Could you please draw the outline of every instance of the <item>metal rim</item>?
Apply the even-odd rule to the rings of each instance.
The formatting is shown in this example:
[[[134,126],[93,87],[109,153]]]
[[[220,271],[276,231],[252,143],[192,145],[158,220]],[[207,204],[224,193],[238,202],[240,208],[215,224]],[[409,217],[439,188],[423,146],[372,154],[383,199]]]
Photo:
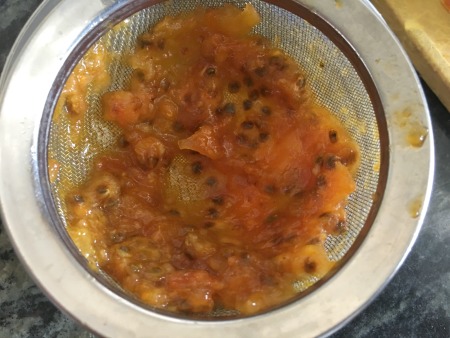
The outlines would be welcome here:
[[[290,336],[294,333],[311,336],[329,333],[345,323],[370,302],[397,270],[412,246],[422,223],[430,196],[434,161],[432,138],[429,115],[417,77],[397,41],[371,6],[363,2],[340,1],[338,6],[307,0],[297,2],[324,17],[348,39],[365,62],[377,86],[386,115],[390,140],[389,171],[385,194],[369,234],[358,250],[334,277],[313,293],[296,302],[278,310],[259,316],[227,322],[200,322],[181,320],[147,311],[124,300],[107,289],[77,263],[49,222],[50,216],[44,206],[37,159],[38,134],[48,93],[61,67],[73,49],[94,26],[105,25],[108,14],[125,7],[126,1],[80,1],[75,4],[69,0],[44,2],[29,22],[19,38],[8,60],[2,77],[1,110],[0,122],[1,152],[0,174],[3,179],[0,186],[3,216],[10,236],[18,254],[35,280],[53,301],[64,311],[92,330],[106,336],[144,336],[150,327],[155,336],[177,335],[181,333],[185,336]],[[430,134],[422,148],[412,148],[404,144],[404,130],[395,124],[395,114],[408,108],[415,119],[428,128]],[[412,218],[408,209],[408,202],[412,197],[421,199],[422,211],[419,218]],[[77,17],[68,18],[60,13],[78,12]],[[93,306],[87,306],[80,294],[88,296]],[[361,27],[369,27],[372,34],[368,36]],[[31,93],[27,100],[20,99],[24,92]],[[139,6],[153,1],[136,1]]]
[[[49,222],[53,225],[68,249],[84,269],[101,284],[112,292],[132,303],[155,312],[182,319],[193,320],[232,320],[240,317],[233,316],[216,318],[212,317],[196,317],[179,315],[152,308],[127,294],[122,290],[103,273],[90,269],[88,263],[71,240],[57,211],[55,201],[50,188],[48,165],[48,146],[52,116],[62,88],[61,83],[65,83],[73,68],[90,47],[102,35],[113,25],[120,22],[144,8],[162,2],[162,0],[147,2],[135,2],[128,6],[120,8],[109,16],[107,26],[101,23],[86,34],[77,46],[71,52],[58,74],[49,93],[40,126],[37,144],[37,161],[39,185],[47,211],[50,217]],[[349,59],[364,83],[371,99],[379,128],[380,140],[380,165],[378,186],[376,192],[377,198],[373,203],[364,226],[358,235],[350,249],[332,270],[312,286],[285,302],[269,308],[265,313],[275,310],[287,304],[295,302],[314,291],[333,277],[336,272],[349,260],[359,247],[368,233],[380,206],[387,179],[388,161],[388,138],[386,121],[382,104],[375,85],[367,69],[357,53],[341,34],[335,31],[332,26],[316,13],[312,13],[300,4],[295,2],[281,2],[272,0],[267,2],[285,9],[309,22],[315,27],[326,34],[330,39]]]

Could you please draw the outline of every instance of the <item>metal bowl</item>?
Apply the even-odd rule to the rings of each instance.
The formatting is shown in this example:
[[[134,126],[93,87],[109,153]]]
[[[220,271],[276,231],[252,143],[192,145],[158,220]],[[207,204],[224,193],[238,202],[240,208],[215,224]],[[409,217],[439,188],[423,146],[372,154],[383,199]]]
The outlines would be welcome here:
[[[386,147],[386,184],[371,226],[346,258],[340,269],[325,282],[296,301],[267,313],[247,318],[223,321],[198,321],[173,317],[158,313],[140,306],[110,289],[82,265],[64,241],[55,222],[54,211],[48,205],[48,181],[45,177],[46,162],[40,141],[52,115],[48,113],[54,105],[55,85],[64,82],[61,69],[76,62],[73,51],[83,51],[111,25],[111,19],[120,21],[138,10],[158,2],[149,0],[123,1],[116,2],[107,0],[49,1],[42,4],[24,28],[8,58],[1,80],[0,113],[0,174],[2,178],[0,189],[3,216],[7,230],[20,258],[38,284],[53,302],[87,328],[104,336],[147,336],[149,331],[154,336],[217,337],[235,336],[281,337],[326,335],[336,330],[350,320],[369,303],[388,282],[406,257],[418,234],[429,202],[433,175],[434,155],[429,115],[418,79],[404,52],[381,18],[367,1],[336,0],[328,1],[299,0],[294,2],[314,13],[312,17],[328,23],[359,56],[377,91],[377,97],[384,111],[389,143]],[[415,136],[420,142],[410,142]]]

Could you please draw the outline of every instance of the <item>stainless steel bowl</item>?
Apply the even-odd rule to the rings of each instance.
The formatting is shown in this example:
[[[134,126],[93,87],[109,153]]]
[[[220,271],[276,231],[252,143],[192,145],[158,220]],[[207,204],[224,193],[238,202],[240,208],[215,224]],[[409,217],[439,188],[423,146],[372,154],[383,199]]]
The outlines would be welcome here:
[[[341,268],[326,282],[300,299],[279,309],[254,317],[224,321],[197,321],[166,316],[143,308],[110,289],[83,266],[62,239],[59,228],[54,223],[55,214],[48,204],[48,182],[45,178],[46,168],[45,154],[39,141],[48,130],[51,109],[54,104],[54,85],[64,81],[62,68],[77,62],[73,50],[83,51],[111,25],[111,17],[119,21],[138,10],[158,2],[147,0],[125,1],[89,0],[63,1],[44,1],[23,30],[8,59],[1,80],[0,115],[0,174],[2,178],[0,189],[3,215],[8,232],[18,254],[30,273],[48,296],[64,311],[93,331],[105,336],[151,336],[220,337],[268,337],[315,336],[329,334],[347,322],[371,301],[395,273],[409,251],[420,229],[430,197],[434,161],[433,142],[428,111],[418,80],[412,67],[400,46],[381,18],[367,1],[342,0],[328,1],[299,0],[294,2],[303,6],[324,22],[328,22],[354,50],[361,59],[377,90],[377,94],[385,114],[389,144],[386,149],[386,185],[372,224],[365,237],[354,249]],[[429,131],[426,139],[419,145],[407,141],[409,137],[418,131]]]

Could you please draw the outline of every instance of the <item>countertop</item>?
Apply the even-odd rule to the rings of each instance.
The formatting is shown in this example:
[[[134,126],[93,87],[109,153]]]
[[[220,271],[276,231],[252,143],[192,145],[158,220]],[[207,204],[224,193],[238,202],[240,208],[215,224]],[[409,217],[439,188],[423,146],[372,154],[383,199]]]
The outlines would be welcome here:
[[[376,299],[361,313],[331,337],[450,337],[450,114],[424,82],[424,89],[428,102],[432,120],[436,151],[436,170],[430,206],[418,239],[408,257],[398,272]],[[0,223],[0,337],[95,337],[54,306],[29,277],[14,252],[3,226]],[[0,0],[0,72],[13,43],[27,19],[42,1],[38,0]]]

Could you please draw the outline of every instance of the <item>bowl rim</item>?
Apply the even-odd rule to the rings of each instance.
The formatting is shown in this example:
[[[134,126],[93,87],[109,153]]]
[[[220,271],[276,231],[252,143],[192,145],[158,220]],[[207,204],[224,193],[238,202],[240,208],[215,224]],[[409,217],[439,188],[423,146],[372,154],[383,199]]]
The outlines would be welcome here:
[[[311,0],[295,1],[323,18],[344,35],[364,61],[377,87],[386,116],[390,141],[388,158],[390,163],[385,192],[373,224],[365,240],[342,268],[326,283],[312,293],[293,303],[272,312],[239,320],[202,322],[165,316],[142,308],[125,300],[109,290],[78,264],[50,222],[50,214],[45,205],[39,166],[39,126],[49,117],[44,114],[50,89],[71,52],[99,27],[111,25],[106,19],[112,13],[127,12],[127,1],[83,0],[78,2],[47,0],[42,3],[22,31],[9,56],[1,79],[0,108],[0,162],[2,214],[8,234],[18,255],[38,285],[57,306],[90,330],[106,336],[145,335],[150,328],[156,337],[182,333],[186,337],[204,335],[213,336],[290,336],[295,332],[309,337],[330,334],[346,323],[364,308],[382,289],[401,265],[414,242],[421,227],[430,198],[434,167],[433,139],[429,114],[420,84],[412,66],[397,40],[369,2],[341,1],[335,6]],[[406,110],[417,121],[428,129],[428,135],[422,147],[414,148],[405,143],[405,128],[396,122],[398,113]],[[422,207],[420,217],[412,218],[407,204],[411,197],[421,200]],[[146,6],[160,1],[137,0],[133,6]],[[24,92],[31,93],[28,100],[20,100]],[[87,295],[94,306],[87,306],[84,299]],[[64,15],[68,12],[81,13],[77,17]]]

